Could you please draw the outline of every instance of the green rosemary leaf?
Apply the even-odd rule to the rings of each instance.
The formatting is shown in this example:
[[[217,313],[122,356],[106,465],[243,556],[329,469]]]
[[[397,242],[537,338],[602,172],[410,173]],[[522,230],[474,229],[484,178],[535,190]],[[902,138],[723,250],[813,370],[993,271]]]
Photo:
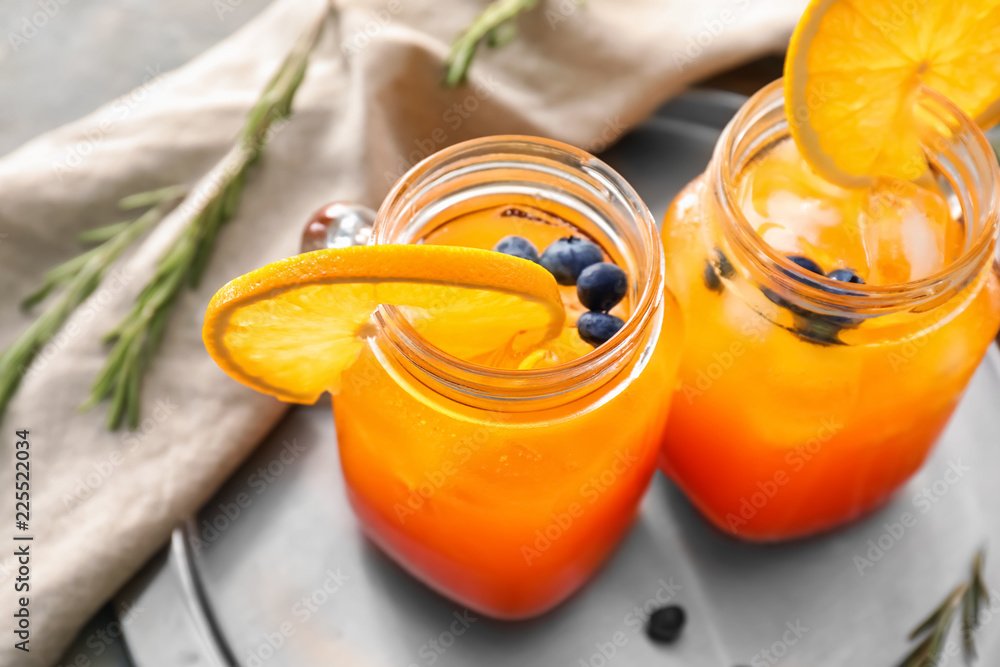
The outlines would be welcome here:
[[[67,284],[80,273],[80,272],[93,257],[100,254],[100,247],[85,252],[47,271],[43,277],[43,284],[34,292],[25,297],[20,304],[22,309],[26,311],[31,309],[43,301],[56,289]]]
[[[501,48],[511,42],[516,38],[517,32],[516,25],[512,22],[508,21],[497,26],[486,35],[486,42],[489,47],[495,49]]]
[[[98,396],[105,396],[113,391],[115,379],[119,376],[125,362],[127,347],[116,345],[112,350],[104,366],[98,376],[94,384],[91,397],[77,409],[82,412],[89,410],[100,400]],[[115,341],[124,336],[124,332],[118,331]]]
[[[144,351],[145,353],[142,363],[146,367],[151,364],[154,350],[158,349],[164,335],[167,323],[169,319],[167,310],[162,309],[157,311],[150,321],[148,337],[149,344]]]
[[[121,422],[126,406],[126,383],[122,381],[124,375],[128,372],[126,359],[109,380],[108,385],[113,388],[107,416],[108,429],[113,429]],[[123,348],[124,356],[127,357],[128,343]]]
[[[447,69],[445,81],[445,87],[450,88],[454,88],[464,84],[467,81],[468,73],[475,56],[475,48],[469,48],[467,45],[462,48],[454,52],[449,57],[446,63]]]
[[[972,586],[978,606],[989,601],[989,593],[985,584],[983,573],[985,555],[985,551],[981,549],[976,555],[973,562],[973,567]]]
[[[31,293],[22,300],[20,305],[21,309],[25,311],[30,310],[47,298],[51,292],[55,290],[58,285],[52,281],[47,281],[35,291]]]
[[[134,430],[138,428],[140,415],[141,391],[141,375],[144,370],[145,365],[145,361],[136,359],[129,369],[126,382],[127,386],[126,395],[127,421],[129,429]],[[117,428],[118,424],[111,426],[112,430]],[[140,353],[140,356],[146,356],[148,359],[148,354],[144,354]]]
[[[494,0],[453,43],[446,64],[446,71],[444,85],[449,88],[456,87],[466,82],[469,69],[481,42],[492,42],[497,46],[507,43],[513,36],[510,32],[513,28],[512,20],[520,14],[537,6],[538,0]],[[500,28],[506,24],[510,24],[508,28]]]
[[[928,649],[928,660],[932,662],[936,662],[940,655],[945,640],[951,627],[956,608],[960,603],[961,599],[961,595],[957,596],[952,595],[952,604],[948,606],[942,615],[939,622],[931,636],[932,640]]]
[[[126,323],[120,321],[119,325],[105,333],[101,338],[101,343],[107,345],[116,342],[122,335],[121,327]]]
[[[127,196],[121,199],[118,204],[121,210],[131,210],[153,206],[159,203],[178,199],[186,195],[187,188],[183,185],[174,185],[149,191],[142,192]]]
[[[942,603],[910,633],[909,639],[914,640],[931,630],[940,624],[941,620],[953,604],[957,594],[960,595],[959,591],[964,589],[964,586],[959,586],[952,590]]]
[[[928,662],[928,658],[931,644],[933,640],[933,634],[926,637],[923,641],[914,648],[912,652],[905,657],[902,662],[899,663],[898,667],[925,667]]]
[[[971,583],[963,598],[962,636],[964,654],[967,662],[974,660],[977,656],[974,640],[974,632],[980,625],[979,615],[982,608],[989,600],[989,595],[984,581],[982,572],[984,560],[984,551],[980,550],[973,559]]]
[[[112,238],[125,229],[132,221],[123,221],[82,232],[77,236],[77,241],[82,244],[102,243]]]
[[[34,358],[48,340],[52,337],[76,306],[77,292],[67,291],[59,296],[28,328],[0,357],[0,415],[4,412],[11,399]]]
[[[976,656],[976,651],[973,633],[978,625],[978,614],[976,596],[971,586],[963,596],[962,600],[961,633],[963,648],[963,652],[967,660],[973,660]]]

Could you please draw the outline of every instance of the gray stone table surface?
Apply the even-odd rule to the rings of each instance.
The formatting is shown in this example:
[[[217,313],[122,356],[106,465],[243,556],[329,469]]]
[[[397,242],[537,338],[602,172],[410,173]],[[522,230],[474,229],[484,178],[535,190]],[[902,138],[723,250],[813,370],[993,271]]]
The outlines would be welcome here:
[[[0,13],[0,155],[6,154],[35,136],[84,115],[141,84],[150,71],[165,72],[177,68],[239,28],[268,4],[271,0],[1,0]],[[90,621],[59,664],[86,667],[129,667],[131,663],[120,638],[120,629],[110,608],[105,608]]]
[[[165,72],[180,66],[224,38],[256,15],[271,0],[3,0],[0,4],[0,154],[5,154],[39,133],[76,119],[142,83],[149,68]]]

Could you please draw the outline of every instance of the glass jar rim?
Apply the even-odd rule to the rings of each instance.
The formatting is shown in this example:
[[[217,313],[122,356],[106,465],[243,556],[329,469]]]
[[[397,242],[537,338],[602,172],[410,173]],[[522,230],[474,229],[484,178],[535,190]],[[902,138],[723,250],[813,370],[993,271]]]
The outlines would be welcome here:
[[[552,398],[614,376],[645,347],[642,334],[656,325],[654,340],[659,333],[659,323],[654,320],[665,290],[665,261],[656,225],[651,213],[633,188],[605,162],[581,149],[550,139],[517,135],[499,135],[475,139],[450,146],[426,158],[410,169],[394,186],[379,209],[370,244],[411,242],[399,237],[399,231],[390,227],[392,221],[415,216],[413,202],[422,192],[439,184],[460,169],[508,167],[512,164],[551,175],[555,173],[596,196],[607,198],[609,205],[617,204],[631,216],[644,252],[648,275],[639,289],[636,304],[621,330],[605,344],[572,361],[546,368],[525,370],[492,368],[458,358],[432,345],[417,332],[397,307],[383,306],[376,311],[375,320],[385,340],[423,374],[459,393],[507,400]]]
[[[923,86],[918,92],[917,103],[936,120],[955,128],[961,133],[962,146],[981,181],[975,188],[986,201],[974,204],[959,195],[966,228],[975,223],[976,234],[966,245],[961,255],[941,270],[923,278],[903,283],[888,285],[855,284],[838,281],[807,271],[765,242],[752,226],[736,196],[739,169],[733,168],[740,142],[745,140],[757,124],[788,124],[784,102],[783,79],[778,79],[761,89],[748,100],[729,123],[718,141],[709,169],[709,175],[717,201],[733,223],[725,231],[734,232],[727,237],[751,258],[755,268],[775,284],[794,293],[804,301],[822,310],[874,314],[912,307],[919,303],[934,302],[959,290],[978,275],[991,259],[997,236],[1000,217],[1000,169],[991,146],[980,128],[958,106],[936,91]],[[936,165],[945,137],[937,135],[934,146],[925,146],[932,166]]]

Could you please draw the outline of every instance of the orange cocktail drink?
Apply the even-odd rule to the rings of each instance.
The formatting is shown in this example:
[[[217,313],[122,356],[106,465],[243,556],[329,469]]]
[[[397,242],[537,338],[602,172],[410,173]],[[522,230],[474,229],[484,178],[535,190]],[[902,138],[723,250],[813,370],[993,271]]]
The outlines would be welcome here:
[[[429,345],[417,331],[420,317],[397,308],[385,308],[375,315],[376,333],[344,376],[333,402],[342,464],[352,505],[365,532],[401,565],[436,590],[476,610],[500,618],[525,618],[546,611],[575,591],[610,553],[630,524],[655,468],[680,351],[681,329],[677,304],[663,289],[663,257],[654,222],[634,192],[606,166],[582,152],[552,142],[499,137],[461,145],[429,158],[403,179],[380,210],[373,234],[374,244],[436,244],[491,249],[505,236],[517,235],[541,250],[570,235],[597,244],[605,261],[623,268],[628,277],[627,294],[610,312],[626,322],[616,336],[596,349],[581,339],[575,323],[583,311],[574,286],[559,286],[567,316],[562,333],[541,345],[516,335],[494,349],[471,356]]]
[[[997,216],[997,162],[979,129],[943,97],[924,90],[918,102],[927,125],[921,130],[931,171],[913,180],[885,177],[859,188],[836,186],[810,168],[789,135],[778,81],[750,100],[722,135],[708,170],[677,196],[662,226],[669,281],[685,312],[688,332],[661,465],[709,520],[724,531],[755,541],[803,536],[847,522],[885,501],[921,465],[955,408],[969,380],[1000,326],[1000,285],[995,255]]]

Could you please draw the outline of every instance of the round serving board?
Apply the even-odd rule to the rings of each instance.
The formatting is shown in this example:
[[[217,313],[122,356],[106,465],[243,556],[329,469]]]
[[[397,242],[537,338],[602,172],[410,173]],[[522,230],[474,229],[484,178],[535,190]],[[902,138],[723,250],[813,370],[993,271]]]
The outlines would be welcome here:
[[[906,633],[966,575],[974,550],[987,543],[1000,544],[1000,356],[994,347],[973,381],[962,404],[928,464],[882,511],[845,529],[817,538],[776,546],[743,545],[706,525],[671,483],[658,474],[624,543],[591,583],[561,607],[539,619],[515,623],[496,622],[467,611],[416,582],[363,538],[345,497],[329,403],[294,410],[196,517],[176,531],[171,544],[118,596],[119,603],[136,601],[145,610],[126,625],[127,642],[136,666],[403,667],[537,666],[542,667],[731,667],[736,665],[826,667],[895,665],[907,651]],[[705,168],[718,135],[744,98],[726,93],[695,91],[676,100],[602,156],[637,188],[659,220],[676,191]],[[680,640],[671,646],[655,645],[643,633],[647,611],[667,599],[685,606],[689,620]],[[980,665],[1000,665],[1000,601],[979,634]],[[1000,559],[989,556],[986,579],[1000,583]]]

